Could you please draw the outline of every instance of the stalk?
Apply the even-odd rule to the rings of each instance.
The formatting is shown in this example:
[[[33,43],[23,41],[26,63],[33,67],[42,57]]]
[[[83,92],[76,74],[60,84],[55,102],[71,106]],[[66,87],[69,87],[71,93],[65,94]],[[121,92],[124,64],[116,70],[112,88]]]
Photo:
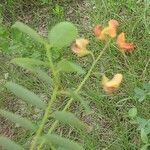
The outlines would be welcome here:
[[[93,70],[95,66],[102,56],[107,48],[108,48],[110,41],[108,41],[103,49],[98,56],[93,62],[90,69],[89,70],[82,81],[79,85],[75,91],[76,92],[78,93],[81,89],[90,76],[92,71],[93,71]],[[57,119],[51,126],[48,132],[49,135],[52,131],[54,131],[57,126],[59,122]],[[66,111],[71,105],[73,101],[73,98],[71,98],[67,103],[63,109],[62,111]],[[39,146],[37,150],[40,150],[45,142],[45,140],[43,140]]]
[[[51,111],[52,106],[54,102],[56,99],[59,86],[59,74],[56,73],[52,59],[52,55],[50,49],[51,48],[50,45],[46,45],[45,47],[47,52],[47,56],[49,61],[50,67],[51,70],[54,78],[54,87],[50,100],[49,99],[48,105],[46,109],[41,123],[36,133],[34,139],[33,137],[32,143],[30,149],[30,150],[34,150],[36,147],[37,142],[43,130],[45,124],[48,118]]]
[[[58,89],[58,86],[56,86],[53,91],[53,93],[47,107],[43,118],[40,126],[38,129],[34,138],[31,145],[30,150],[34,150],[36,146],[37,141],[42,132],[43,129],[48,117],[49,117],[49,113],[51,112],[51,108],[54,101],[55,101]]]

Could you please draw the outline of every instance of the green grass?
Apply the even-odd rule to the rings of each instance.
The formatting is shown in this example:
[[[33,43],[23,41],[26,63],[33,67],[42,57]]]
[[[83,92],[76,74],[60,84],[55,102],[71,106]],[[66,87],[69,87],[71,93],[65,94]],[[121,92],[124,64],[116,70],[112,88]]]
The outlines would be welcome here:
[[[38,30],[39,28],[41,33],[45,33],[45,29],[49,28],[58,22],[65,20],[71,21],[77,25],[81,35],[89,39],[90,41],[89,49],[94,52],[95,56],[97,56],[101,50],[104,44],[100,41],[96,40],[92,32],[94,25],[99,23],[105,25],[109,20],[113,18],[119,21],[120,25],[119,28],[119,32],[125,32],[128,41],[133,41],[136,45],[135,50],[131,53],[127,54],[127,61],[120,52],[114,47],[115,43],[109,48],[98,63],[93,73],[82,89],[81,94],[86,100],[90,102],[90,105],[94,113],[89,115],[84,114],[82,108],[75,103],[73,103],[70,109],[73,112],[83,120],[93,127],[93,131],[89,133],[84,133],[76,132],[71,128],[61,124],[57,130],[57,133],[62,134],[67,137],[77,140],[83,144],[86,150],[135,150],[140,149],[142,143],[140,139],[140,134],[137,130],[137,126],[130,123],[127,113],[132,106],[137,106],[139,115],[148,119],[150,114],[149,108],[150,106],[148,99],[141,103],[135,100],[134,99],[134,88],[139,87],[145,82],[150,81],[150,49],[149,51],[150,43],[150,27],[148,23],[150,10],[146,8],[145,4],[142,0],[137,1],[123,0],[118,1],[114,0],[98,0],[79,2],[65,1],[63,2],[59,1],[48,4],[42,4],[39,2],[33,1],[33,3],[20,1],[19,6],[14,5],[18,2],[5,4],[4,19],[5,24],[13,24],[16,20],[20,20],[28,24]],[[25,86],[39,94],[42,93],[43,95],[50,94],[46,89],[46,85],[35,78],[37,77],[28,73],[21,69],[8,64],[9,60],[17,56],[28,56],[46,59],[41,55],[43,48],[34,43],[25,37],[26,40],[24,44],[19,38],[22,49],[21,53],[15,51],[15,56],[13,53],[9,55],[1,55],[0,71],[0,77],[4,80],[4,74],[9,72],[9,76],[8,80],[12,80]],[[124,75],[123,83],[119,91],[110,96],[104,93],[100,84],[101,77],[102,73],[106,73],[110,77],[119,72]],[[92,61],[90,57],[78,58],[70,53],[70,49],[68,49],[63,52],[62,56],[69,59],[77,62],[83,66],[87,71]],[[10,107],[14,104],[9,100],[14,99],[5,89],[1,89],[1,95],[0,99],[2,101],[2,107],[6,107],[15,112],[17,111],[16,107],[21,110],[22,105],[16,104],[20,106]],[[64,89],[68,87],[76,88],[82,79],[80,76],[70,74],[62,76]],[[20,130],[12,137],[24,145],[28,139],[29,132],[20,138],[22,130]],[[63,108],[68,100],[67,98],[61,97],[55,107]],[[63,12],[57,13],[51,10],[56,9],[56,5],[58,3]],[[31,107],[27,112],[21,113],[26,116],[31,117],[32,112]],[[5,15],[10,9],[11,11],[10,16]],[[30,5],[31,9],[29,11],[27,5]],[[34,49],[38,49],[38,54]],[[11,106],[7,107],[7,102]]]
[[[95,149],[102,149],[100,148],[109,149],[139,149],[140,145],[140,138],[139,134],[134,127],[130,124],[128,118],[126,117],[128,109],[134,105],[134,106],[138,107],[139,113],[144,112],[143,117],[147,117],[149,114],[148,107],[150,102],[146,102],[147,106],[145,109],[145,104],[137,103],[133,98],[133,90],[136,86],[140,86],[144,81],[149,81],[150,79],[149,75],[150,71],[148,65],[150,53],[148,50],[149,41],[150,37],[149,32],[149,26],[147,29],[147,22],[145,14],[145,8],[144,3],[141,2],[137,3],[136,1],[132,2],[128,1],[101,1],[96,0],[93,6],[97,7],[90,14],[92,24],[102,23],[106,23],[110,18],[115,18],[120,22],[120,26],[119,30],[125,32],[128,40],[133,41],[136,45],[136,49],[132,53],[127,55],[128,62],[127,66],[123,57],[121,53],[112,47],[109,49],[97,67],[96,71],[100,73],[106,73],[109,75],[113,75],[114,73],[121,72],[124,76],[124,81],[122,87],[118,92],[111,96],[99,96],[102,95],[102,91],[99,87],[99,81],[96,85],[95,79],[89,83],[90,87],[88,87],[85,91],[89,90],[88,94],[91,93],[91,99],[94,99],[93,95],[95,95],[95,101],[99,114],[103,116],[103,118],[101,122],[105,122],[107,119],[109,127],[106,126],[102,127],[100,126],[101,130],[96,131],[95,137],[99,138],[99,134],[102,134],[101,138],[96,142],[94,139],[95,145],[100,145]],[[93,82],[94,84],[94,88],[90,88]],[[98,54],[98,48],[94,49]],[[97,93],[95,87],[98,87]],[[143,70],[146,69],[146,71]]]

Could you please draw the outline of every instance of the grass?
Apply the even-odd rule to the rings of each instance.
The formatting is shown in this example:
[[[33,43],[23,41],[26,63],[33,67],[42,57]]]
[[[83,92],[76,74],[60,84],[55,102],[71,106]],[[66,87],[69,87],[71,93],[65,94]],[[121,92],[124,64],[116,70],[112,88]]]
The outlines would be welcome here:
[[[33,27],[40,30],[41,34],[47,34],[45,28],[49,28],[58,22],[65,20],[71,21],[79,27],[80,35],[90,39],[90,43],[89,47],[94,53],[97,56],[101,50],[103,43],[96,40],[92,32],[92,29],[95,24],[101,23],[105,25],[112,17],[120,22],[119,32],[124,31],[129,42],[132,41],[136,44],[136,48],[132,53],[128,54],[126,58],[112,45],[103,56],[94,70],[93,74],[83,87],[81,93],[84,98],[90,103],[93,113],[87,116],[79,106],[75,103],[71,106],[70,110],[78,116],[84,121],[93,126],[93,131],[89,133],[84,133],[76,132],[70,127],[66,127],[64,124],[60,125],[56,132],[65,136],[79,141],[84,144],[84,148],[87,150],[131,150],[136,150],[140,148],[142,144],[139,131],[137,131],[137,126],[130,123],[127,113],[130,108],[134,106],[138,107],[138,113],[143,117],[147,119],[150,113],[149,109],[150,105],[148,99],[141,103],[134,100],[134,88],[141,86],[143,82],[148,82],[150,79],[150,53],[149,49],[150,41],[150,27],[148,23],[150,9],[143,1],[126,1],[122,0],[118,1],[112,0],[101,0],[69,2],[68,1],[62,2],[59,0],[48,5],[33,1],[33,3],[27,1],[25,2],[21,1],[18,6],[13,6],[18,2],[14,0],[14,4],[9,4],[4,3],[6,9],[4,13],[5,15],[9,10],[11,16],[4,15],[4,20],[6,24],[11,24],[17,20],[20,20],[27,23]],[[46,85],[40,81],[36,79],[36,77],[18,68],[8,64],[8,61],[16,56],[29,56],[34,53],[34,55],[30,57],[43,57],[39,54],[30,52],[30,47],[35,48],[42,52],[42,47],[38,48],[38,45],[31,43],[26,46],[23,42],[24,47],[22,51],[28,50],[26,54],[18,53],[7,55],[1,55],[2,60],[0,64],[1,74],[1,78],[4,79],[4,74],[9,72],[9,76],[8,80],[12,80],[25,86],[33,90],[37,93],[45,95],[49,92],[45,90]],[[124,75],[124,80],[120,90],[110,96],[106,95],[103,91],[101,85],[100,87],[101,74],[105,73],[110,77],[114,74],[119,72]],[[28,106],[22,106],[19,100],[15,103],[15,107],[12,108],[13,102],[9,100],[16,98],[9,94],[3,87],[1,90],[2,95],[0,99],[3,101],[2,106],[8,108],[8,109],[26,116],[31,117],[31,115],[34,111],[30,108],[26,110],[21,111],[22,108],[28,108]],[[73,60],[80,63],[87,71],[91,63],[90,57],[81,59],[73,55],[68,55],[70,48],[62,54],[62,55],[71,60]],[[70,75],[63,75],[63,83],[64,89],[68,87],[76,87],[81,80],[78,76],[74,76]],[[25,144],[29,134],[24,133],[22,129],[18,130],[15,135],[10,126],[9,129],[13,135],[9,134],[8,135],[20,143]],[[68,100],[67,98],[60,98],[59,102],[55,105],[61,109]],[[51,10],[56,9],[56,3],[61,7],[63,12],[56,14]],[[27,6],[31,6],[31,10],[29,10]],[[29,43],[30,39],[27,39],[26,43]],[[38,121],[37,117],[34,121]],[[48,127],[51,122],[51,121],[47,125]]]

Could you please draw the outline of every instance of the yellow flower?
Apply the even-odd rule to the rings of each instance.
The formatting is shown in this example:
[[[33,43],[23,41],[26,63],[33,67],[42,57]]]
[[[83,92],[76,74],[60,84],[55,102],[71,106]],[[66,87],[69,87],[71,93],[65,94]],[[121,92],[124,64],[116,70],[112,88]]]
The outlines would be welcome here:
[[[109,79],[104,75],[103,74],[102,80],[102,84],[104,91],[110,94],[111,93],[117,90],[119,87],[122,81],[123,77],[123,75],[121,74],[118,74],[114,75],[114,76],[111,80]]]
[[[95,36],[99,39],[104,40],[108,37],[106,36],[110,36],[111,38],[115,38],[117,34],[117,28],[119,25],[118,21],[117,21],[113,19],[108,22],[108,26],[103,29],[101,25],[99,25],[99,24],[95,26],[94,31]]]
[[[88,40],[83,38],[78,38],[80,39],[76,39],[75,43],[73,44],[71,49],[72,49],[73,52],[77,54],[77,56],[82,57],[87,55],[90,54],[90,50],[89,52],[86,47],[89,43],[89,41]]]

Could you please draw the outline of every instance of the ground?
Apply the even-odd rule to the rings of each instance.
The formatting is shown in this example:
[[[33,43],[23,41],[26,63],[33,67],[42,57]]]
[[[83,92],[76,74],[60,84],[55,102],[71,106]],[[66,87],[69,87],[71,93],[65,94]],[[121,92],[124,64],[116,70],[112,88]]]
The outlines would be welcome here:
[[[140,0],[136,1],[124,0],[117,1],[113,0],[95,0],[91,1],[85,0],[78,0],[74,1],[70,0],[64,0],[63,2],[59,0],[46,3],[44,0],[34,1],[22,1],[14,0],[14,3],[2,1],[3,14],[3,22],[8,26],[12,25],[17,20],[21,21],[29,25],[38,31],[42,36],[47,36],[47,30],[57,23],[65,20],[73,22],[78,28],[80,37],[84,37],[90,40],[90,44],[88,48],[97,56],[102,49],[103,43],[95,38],[93,31],[93,26],[99,23],[106,25],[109,20],[113,18],[119,21],[119,32],[125,32],[127,40],[134,42],[136,46],[133,52],[128,54],[124,57],[120,51],[115,49],[115,42],[107,51],[100,60],[96,66],[93,73],[82,89],[81,94],[89,102],[93,112],[92,114],[85,114],[82,109],[74,102],[70,108],[70,111],[75,113],[82,120],[93,127],[93,130],[89,133],[76,132],[74,129],[63,124],[57,129],[57,133],[62,134],[69,138],[81,142],[86,150],[137,150],[141,147],[142,143],[140,138],[140,134],[136,125],[131,124],[128,115],[128,110],[134,106],[137,108],[140,116],[147,119],[150,113],[149,109],[150,105],[148,98],[143,102],[141,103],[134,99],[134,89],[137,87],[141,87],[143,83],[150,81],[150,52],[149,48],[150,42],[149,8],[148,1],[144,1]],[[27,104],[18,99],[12,94],[7,91],[3,86],[5,81],[9,80],[14,81],[36,92],[47,101],[47,98],[50,94],[44,83],[36,79],[36,76],[25,71],[20,68],[10,64],[9,62],[12,58],[20,56],[29,56],[37,58],[43,58],[42,47],[40,47],[28,39],[23,43],[19,38],[20,45],[11,45],[9,49],[16,49],[11,53],[0,52],[0,84],[2,85],[0,89],[0,101],[2,108],[4,108],[32,119],[38,123],[43,113],[34,108],[27,106]],[[1,133],[24,145],[28,145],[29,139],[28,138],[32,133],[27,132],[23,129],[3,118],[1,118],[0,123],[1,127],[0,129]],[[111,95],[107,95],[103,90],[100,84],[101,76],[104,73],[111,77],[118,72],[124,74],[123,83],[118,91]],[[80,64],[87,72],[92,61],[90,57],[78,58],[70,52],[69,48],[64,50],[63,56]],[[63,75],[63,88],[71,87],[75,88],[82,80],[83,76],[69,74],[67,75]],[[68,99],[63,97],[59,99],[54,109],[58,108],[62,108]],[[47,127],[51,124],[51,120],[47,123]],[[35,49],[39,49],[38,53]]]

